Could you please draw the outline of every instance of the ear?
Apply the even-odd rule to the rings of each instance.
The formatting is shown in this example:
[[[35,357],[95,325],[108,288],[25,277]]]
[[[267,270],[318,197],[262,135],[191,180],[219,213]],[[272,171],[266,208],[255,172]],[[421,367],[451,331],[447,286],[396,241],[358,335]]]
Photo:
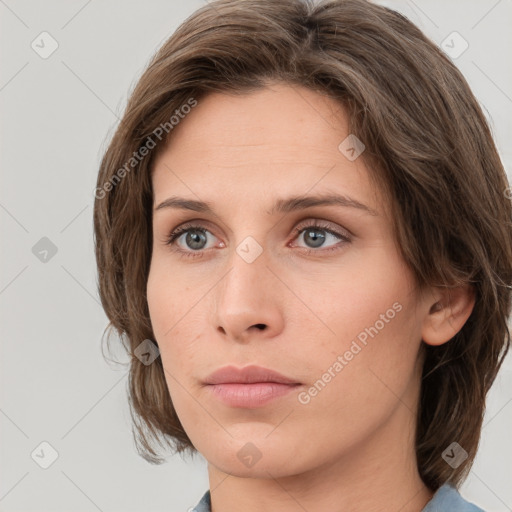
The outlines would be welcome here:
[[[429,303],[430,309],[424,320],[422,328],[422,338],[425,343],[429,345],[439,346],[447,342],[451,339],[460,331],[472,312],[475,302],[475,292],[473,286],[466,284],[466,285],[454,288],[436,288],[435,301]]]

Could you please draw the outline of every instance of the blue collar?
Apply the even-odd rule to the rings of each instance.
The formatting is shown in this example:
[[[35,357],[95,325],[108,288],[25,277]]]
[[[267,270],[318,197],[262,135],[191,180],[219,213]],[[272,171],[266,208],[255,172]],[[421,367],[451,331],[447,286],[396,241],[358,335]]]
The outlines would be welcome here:
[[[464,500],[456,488],[447,483],[438,489],[431,500],[426,505],[422,512],[485,512],[480,508],[473,504]],[[211,501],[210,492],[208,489],[191,512],[211,512]]]

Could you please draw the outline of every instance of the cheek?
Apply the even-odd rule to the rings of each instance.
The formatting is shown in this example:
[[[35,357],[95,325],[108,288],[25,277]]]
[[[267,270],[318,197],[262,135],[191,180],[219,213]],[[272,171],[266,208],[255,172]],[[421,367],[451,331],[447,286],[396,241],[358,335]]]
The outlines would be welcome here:
[[[415,297],[413,293],[414,284],[411,272],[401,260],[391,244],[382,243],[371,247],[366,247],[349,251],[340,263],[312,272],[303,272],[287,276],[293,287],[300,292],[300,297],[305,297],[304,304],[296,303],[301,314],[295,320],[301,322],[306,329],[308,325],[315,327],[324,352],[330,349],[337,351],[360,334],[362,342],[372,334],[379,338],[389,338],[389,344],[400,343],[395,334],[413,327],[409,319],[404,324],[404,318],[410,317],[414,306]],[[308,317],[304,318],[305,311]]]
[[[363,302],[356,304],[344,301],[345,313],[339,315],[337,322],[332,324],[338,335],[319,335],[320,344],[302,345],[300,358],[308,369],[307,385],[301,395],[297,396],[294,417],[303,438],[329,439],[340,449],[357,443],[384,424],[396,410],[402,409],[406,417],[414,418],[415,405],[414,371],[419,344],[411,333],[411,323],[408,316],[411,306],[400,299],[401,311],[388,312],[393,303],[381,298],[375,303]],[[388,324],[379,319],[379,313],[389,313]],[[333,448],[332,444],[324,449],[326,456]],[[335,442],[332,437],[333,428],[337,433]],[[357,321],[352,321],[351,312],[357,317]]]
[[[301,332],[303,339],[309,328],[308,342],[300,343],[301,357],[308,369],[313,394],[323,398],[304,397],[318,403],[319,411],[328,411],[327,403],[342,414],[342,410],[360,411],[362,402],[372,405],[363,409],[370,414],[378,414],[409,387],[415,367],[415,363],[421,341],[419,320],[415,315],[416,298],[413,292],[414,282],[410,272],[393,251],[381,247],[353,258],[347,258],[339,272],[330,272],[330,281],[323,279],[322,294],[313,294],[315,279],[302,282],[304,291],[310,299],[308,304],[313,312],[319,312],[315,319],[310,313],[306,319],[296,317],[297,333]]]
[[[194,326],[203,325],[195,322],[193,306],[196,301],[192,300],[189,296],[192,292],[186,285],[185,279],[179,276],[171,269],[166,268],[162,261],[157,259],[152,261],[147,284],[147,299],[151,323],[161,355],[163,364],[167,372],[180,377],[183,372],[192,367],[188,362],[192,357],[196,345],[195,340],[199,334],[194,332]]]
[[[191,292],[184,273],[177,271],[175,266],[170,265],[170,258],[162,253],[162,248],[153,248],[153,255],[149,272],[146,290],[149,310],[154,333],[156,337],[167,337],[173,333],[175,325],[178,325],[179,319],[185,317],[187,311],[191,309],[193,302],[187,305],[187,301]]]

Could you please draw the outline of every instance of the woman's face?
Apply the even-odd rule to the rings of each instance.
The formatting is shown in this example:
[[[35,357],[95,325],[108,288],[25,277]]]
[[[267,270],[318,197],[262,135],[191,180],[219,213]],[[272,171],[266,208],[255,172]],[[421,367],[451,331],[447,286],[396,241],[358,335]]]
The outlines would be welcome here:
[[[421,324],[430,304],[418,295],[411,272],[401,259],[392,234],[392,220],[380,191],[373,188],[363,158],[355,158],[362,148],[350,138],[339,147],[349,134],[345,113],[336,102],[310,90],[280,84],[238,97],[215,93],[204,98],[173,130],[171,142],[155,161],[153,178],[154,196],[153,228],[154,241],[147,293],[152,325],[163,363],[168,388],[181,423],[195,447],[212,465],[229,474],[244,476],[290,476],[345,459],[375,442],[375,449],[385,449],[385,441],[413,430],[421,366],[418,356],[421,340]],[[242,368],[254,364],[280,373],[298,385],[205,385],[205,381],[212,372],[228,365]],[[316,200],[329,196],[342,196],[367,207],[356,207],[348,201],[322,203]],[[178,206],[157,207],[169,198],[192,202]],[[166,243],[172,231],[183,229],[170,245]]]

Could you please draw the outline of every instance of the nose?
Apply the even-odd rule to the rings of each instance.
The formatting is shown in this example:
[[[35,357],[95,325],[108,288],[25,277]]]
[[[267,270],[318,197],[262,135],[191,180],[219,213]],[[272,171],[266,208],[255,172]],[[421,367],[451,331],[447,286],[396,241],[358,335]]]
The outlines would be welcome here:
[[[264,252],[252,262],[247,261],[235,251],[230,259],[230,269],[216,288],[215,304],[215,319],[217,330],[226,338],[234,341],[248,343],[252,338],[265,339],[274,337],[282,331],[284,322],[281,308],[284,291],[281,283],[267,266],[268,262]]]

